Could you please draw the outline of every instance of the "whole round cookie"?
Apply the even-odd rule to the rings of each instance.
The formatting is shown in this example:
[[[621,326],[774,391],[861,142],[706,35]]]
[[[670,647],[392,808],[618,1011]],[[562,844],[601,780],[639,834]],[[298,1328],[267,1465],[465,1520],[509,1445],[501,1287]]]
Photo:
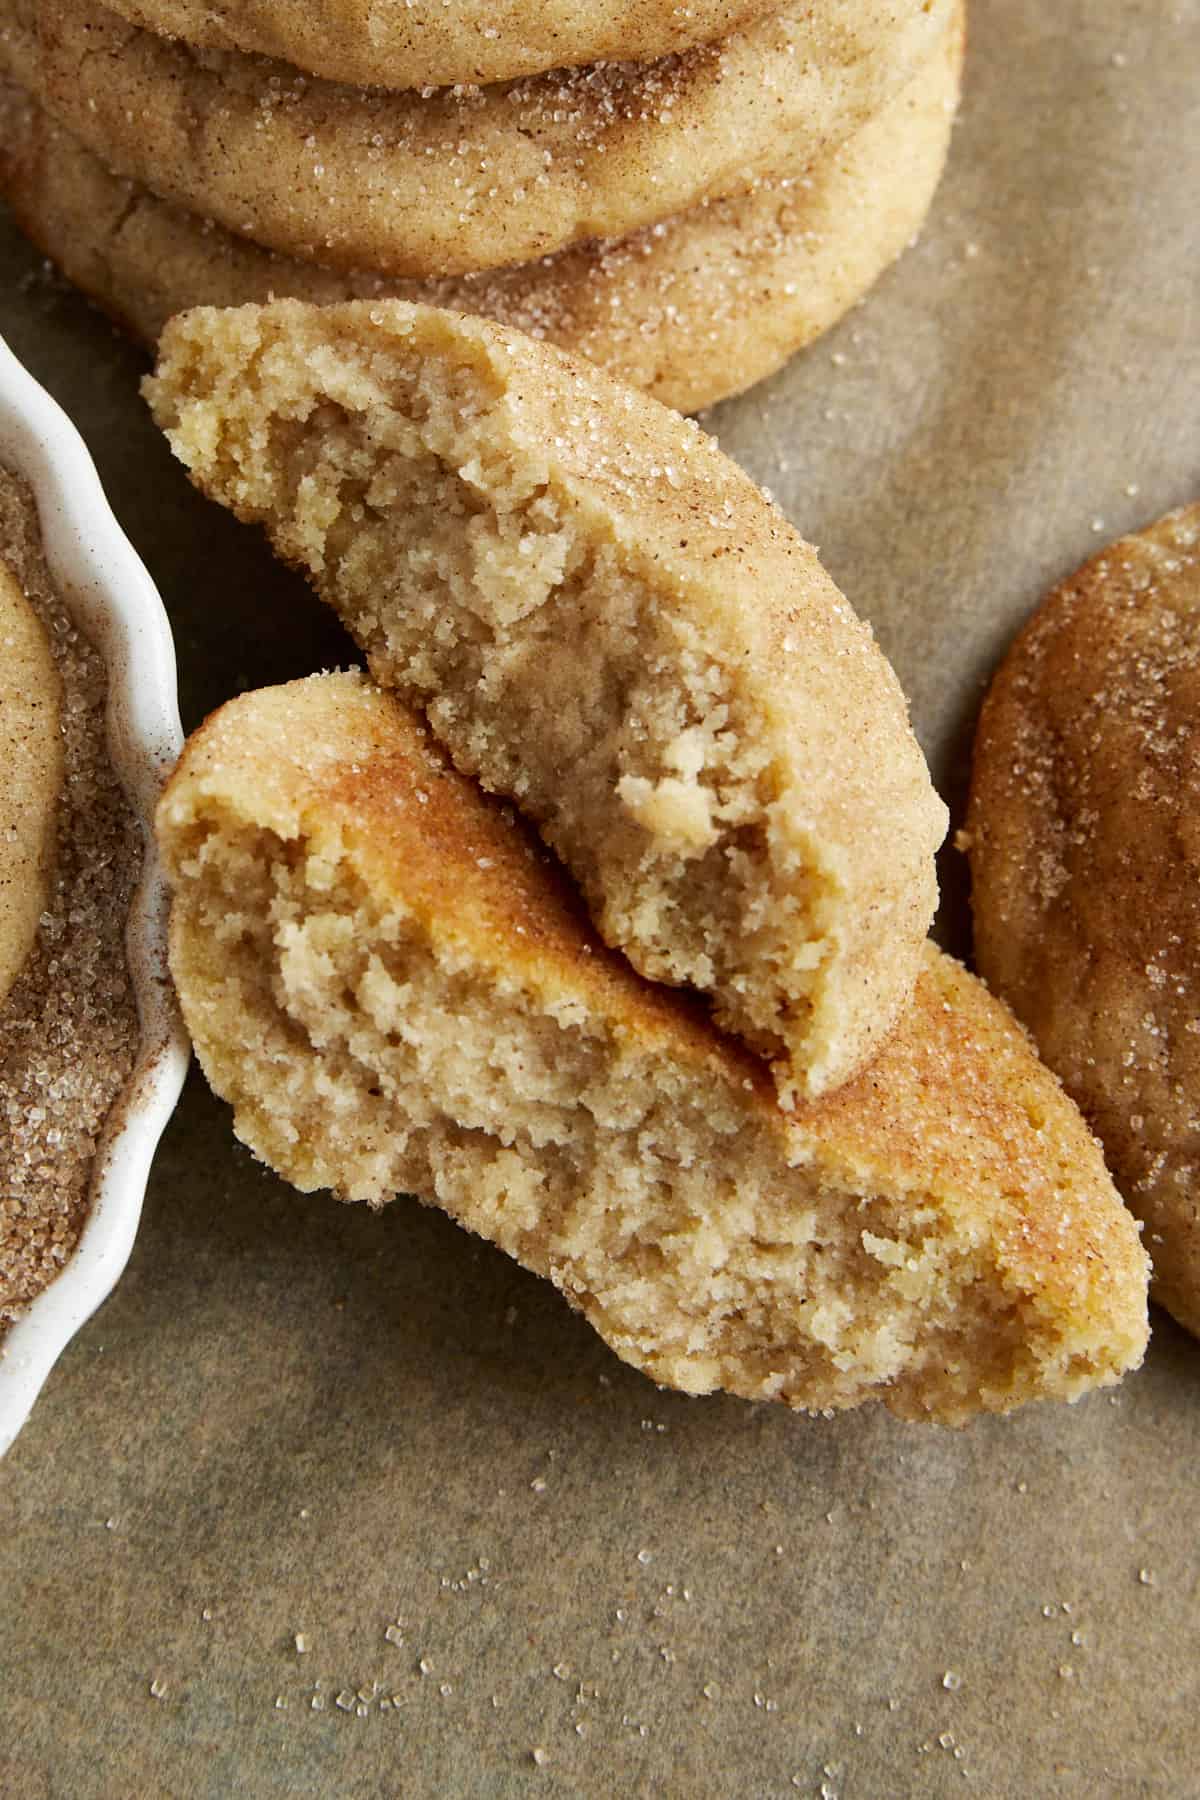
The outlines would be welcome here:
[[[985,702],[978,734],[967,828],[979,968],[1031,1030],[1043,1055],[1093,1124],[1128,1204],[1145,1222],[1157,1298],[1189,1329],[1200,1334],[1200,503],[1111,545],[1050,596],[1013,645]]]
[[[203,47],[261,54],[289,62],[306,71],[351,85],[402,88],[504,81],[559,68],[615,59],[648,61],[718,39],[777,8],[776,0],[621,0],[329,0],[142,0],[114,0],[113,10],[141,27]],[[851,0],[822,0],[823,11],[845,10]]]
[[[168,317],[196,305],[236,305],[286,296],[321,303],[354,298],[404,298],[483,315],[579,353],[682,411],[697,411],[761,379],[839,319],[910,242],[922,223],[943,167],[957,99],[962,33],[952,33],[910,86],[850,141],[802,174],[761,181],[750,194],[706,205],[612,243],[580,245],[534,264],[428,283],[342,272],[274,255],[111,175],[96,158],[12,85],[0,84],[0,186],[29,235],[101,306],[152,346]]]
[[[284,65],[232,53],[193,51],[132,26],[92,0],[3,0],[0,66],[114,170],[191,210],[281,252],[335,266],[422,277],[462,273],[531,260],[581,240],[618,236],[711,198],[746,190],[760,174],[778,168],[781,143],[800,164],[846,139],[905,85],[940,40],[959,0],[860,0],[848,18],[824,19],[806,5],[790,8],[723,42],[651,65],[607,64],[497,87],[400,94],[370,93],[302,76]]]

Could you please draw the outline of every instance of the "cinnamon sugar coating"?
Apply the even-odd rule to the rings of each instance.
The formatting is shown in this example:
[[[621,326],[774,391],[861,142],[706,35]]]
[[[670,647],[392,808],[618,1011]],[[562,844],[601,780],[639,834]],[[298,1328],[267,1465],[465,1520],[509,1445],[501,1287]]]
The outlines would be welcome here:
[[[580,241],[619,236],[710,199],[746,191],[763,172],[778,168],[781,144],[797,164],[843,142],[904,87],[941,41],[959,0],[866,0],[832,16],[805,3],[766,18],[726,41],[652,64],[618,63],[561,71],[506,86],[396,94],[322,83],[284,65],[217,51],[193,51],[139,30],[92,0],[0,0],[0,71],[21,84],[108,167],[145,185],[158,195],[287,255],[336,267],[434,278],[532,260]]]
[[[177,36],[192,45],[262,54],[291,63],[298,68],[351,85],[401,88],[499,82],[552,69],[616,58],[646,61],[718,39],[776,8],[778,0],[572,0],[412,0],[237,0],[115,0],[114,11],[159,35]],[[820,0],[825,12],[845,11],[855,0]]]
[[[1004,1008],[957,965],[929,947],[912,1006],[870,1070],[823,1101],[781,1112],[766,1072],[682,996],[648,984],[596,939],[560,870],[507,810],[453,771],[410,714],[359,676],[340,674],[239,697],[191,739],[159,808],[158,830],[173,890],[172,967],[200,1059],[250,1147],[296,1185],[378,1205],[409,1189],[552,1281],[620,1356],[662,1383],[697,1393],[718,1389],[807,1409],[850,1407],[877,1398],[902,1417],[953,1422],[1041,1397],[1072,1398],[1138,1362],[1145,1342],[1145,1257],[1083,1122]]]
[[[1106,548],[1049,597],[1014,643],[990,690],[979,725],[968,824],[978,965],[989,982],[1010,1002],[1097,1132],[1126,1202],[1145,1223],[1156,1297],[1187,1327],[1200,1335],[1200,505],[1191,505]]]
[[[14,85],[0,82],[0,187],[24,229],[70,278],[117,320],[152,346],[170,316],[198,305],[232,306],[287,297],[320,303],[395,297],[485,316],[588,358],[682,412],[695,412],[760,380],[839,319],[919,231],[942,171],[957,100],[962,48],[961,28],[951,30],[913,82],[843,145],[807,167],[779,145],[780,165],[745,194],[707,203],[621,239],[581,244],[535,262],[427,282],[339,270],[274,254],[110,173],[97,158]]]
[[[45,631],[61,691],[61,788],[56,809],[52,876],[36,934],[0,1010],[0,1334],[60,1271],[74,1247],[87,1214],[94,1159],[107,1119],[132,1070],[138,1035],[137,1010],[125,958],[124,929],[142,861],[142,835],[109,762],[104,714],[107,680],[101,656],[82,636],[45,566],[32,494],[22,481],[0,466],[0,554]]]
[[[486,322],[393,301],[315,308],[287,301],[269,307],[187,313],[168,324],[147,397],[197,485],[267,531],[278,552],[305,570],[365,648],[375,677],[422,709],[459,766],[517,802],[579,879],[602,933],[651,977],[710,993],[720,1021],[776,1063],[782,1093],[832,1088],[867,1060],[910,997],[937,894],[932,858],[945,824],[892,669],[804,541],[745,475],[693,424],[582,363]]]
[[[0,1009],[27,958],[45,908],[52,871],[56,814],[63,776],[61,684],[45,629],[15,574],[4,561],[0,545],[0,757],[6,776],[0,798]]]

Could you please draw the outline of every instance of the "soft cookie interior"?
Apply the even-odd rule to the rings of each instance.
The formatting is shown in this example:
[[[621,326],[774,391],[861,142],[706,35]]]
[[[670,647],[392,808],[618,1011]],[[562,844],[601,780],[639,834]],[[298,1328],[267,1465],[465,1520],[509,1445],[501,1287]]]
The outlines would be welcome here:
[[[517,801],[579,880],[601,932],[650,977],[711,994],[719,1021],[776,1064],[782,1093],[822,1093],[864,1065],[910,997],[936,896],[933,856],[945,823],[892,670],[802,538],[698,428],[577,360],[485,321],[394,301],[319,308],[286,302],[225,312],[201,308],[169,324],[149,398],[175,449],[202,488],[267,529],[278,551],[305,569],[365,648],[375,677],[421,708],[458,766]]]
[[[717,1388],[806,1408],[846,1407],[877,1397],[902,1416],[954,1420],[1042,1396],[1072,1397],[1135,1364],[1145,1343],[1145,1259],[1088,1132],[1006,1011],[950,959],[928,951],[913,1004],[871,1071],[828,1100],[784,1114],[763,1069],[684,998],[646,983],[592,934],[571,887],[510,812],[454,772],[409,713],[357,676],[329,676],[244,697],[225,706],[192,741],[160,807],[159,832],[174,890],[171,963],[200,1057],[247,1143],[297,1186],[380,1203],[413,1190],[554,1282],[619,1354],[660,1381],[696,1393]]]

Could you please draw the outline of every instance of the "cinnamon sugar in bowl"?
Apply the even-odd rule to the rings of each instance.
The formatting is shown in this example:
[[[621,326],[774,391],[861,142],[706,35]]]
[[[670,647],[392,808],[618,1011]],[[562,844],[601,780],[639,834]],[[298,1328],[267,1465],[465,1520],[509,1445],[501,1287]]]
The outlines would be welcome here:
[[[61,1349],[113,1288],[133,1246],[152,1154],[181,1087],[187,1054],[165,967],[166,898],[149,827],[158,791],[181,746],[172,638],[160,597],[109,509],[85,446],[69,421],[0,343],[0,655],[8,659],[0,679],[0,738],[8,782],[0,807],[0,1456],[12,1443]]]

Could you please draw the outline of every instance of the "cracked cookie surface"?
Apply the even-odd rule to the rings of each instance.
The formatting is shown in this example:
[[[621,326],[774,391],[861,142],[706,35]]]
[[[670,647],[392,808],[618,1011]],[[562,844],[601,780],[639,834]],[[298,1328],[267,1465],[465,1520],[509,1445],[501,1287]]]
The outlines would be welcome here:
[[[339,271],[272,254],[109,173],[89,151],[11,84],[0,83],[0,186],[28,234],[103,308],[152,346],[169,316],[197,305],[233,306],[285,296],[315,302],[396,297],[483,315],[583,355],[681,411],[698,411],[764,377],[841,317],[918,232],[943,167],[957,98],[962,30],[951,33],[913,83],[850,141],[806,171],[762,180],[749,194],[711,203],[616,241],[578,246],[533,264],[429,282]]]
[[[1051,595],[1016,640],[989,691],[978,729],[967,827],[978,964],[986,979],[1013,1007],[1096,1131],[1127,1203],[1145,1222],[1156,1296],[1190,1331],[1200,1332],[1200,507],[1193,504],[1106,548]]]
[[[800,163],[844,142],[902,88],[940,43],[958,0],[871,0],[861,17],[829,21],[802,5],[768,18],[723,42],[650,65],[608,64],[496,87],[417,94],[370,93],[306,77],[283,65],[221,51],[194,51],[143,32],[91,0],[4,0],[0,8],[0,66],[110,168],[186,209],[285,254],[338,267],[422,277],[458,274],[537,259],[585,239],[618,237],[706,200],[744,191],[779,165],[780,144]]]

